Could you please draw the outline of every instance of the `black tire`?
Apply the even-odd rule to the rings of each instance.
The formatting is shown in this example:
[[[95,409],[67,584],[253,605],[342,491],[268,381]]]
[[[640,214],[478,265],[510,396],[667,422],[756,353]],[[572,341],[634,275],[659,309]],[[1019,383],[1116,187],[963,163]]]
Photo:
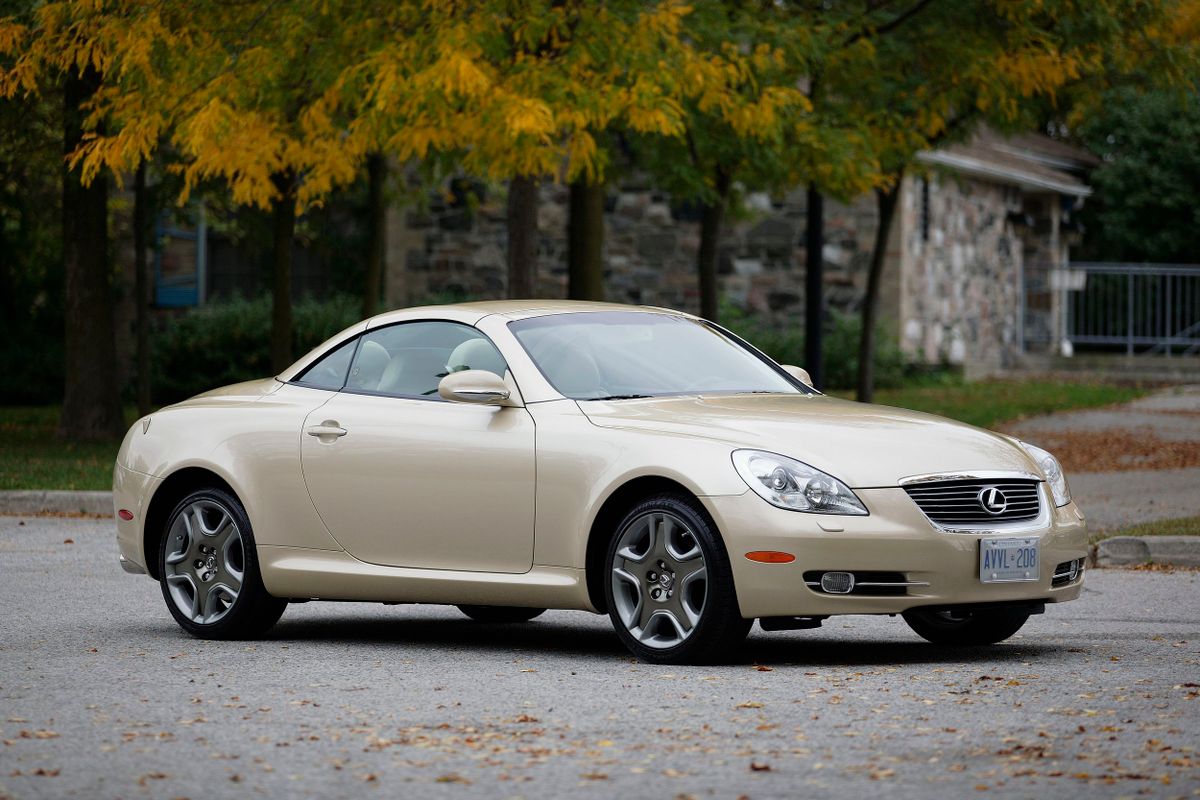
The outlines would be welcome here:
[[[1011,637],[1025,624],[1031,614],[1027,610],[1019,608],[998,608],[974,610],[958,609],[953,612],[935,609],[915,608],[902,613],[905,622],[920,636],[933,644],[957,646],[978,646],[995,644]]]
[[[520,623],[527,622],[543,614],[547,610],[543,608],[532,608],[496,606],[458,605],[458,609],[469,618],[480,623]]]
[[[643,500],[628,512],[613,532],[602,564],[606,603],[613,626],[622,643],[640,660],[661,664],[701,664],[725,661],[750,630],[753,620],[743,618],[737,601],[728,554],[716,527],[703,507],[691,496],[680,493],[666,493]],[[614,591],[614,562],[623,534],[641,519],[657,513],[668,514],[683,522],[701,551],[707,577],[703,602],[698,619],[683,640],[670,647],[649,646],[634,636],[621,617]],[[685,588],[681,583],[678,589],[682,597]]]
[[[223,640],[256,638],[265,633],[276,623],[286,608],[288,601],[269,595],[262,582],[252,528],[243,506],[236,497],[221,489],[207,488],[191,493],[176,505],[161,536],[158,555],[160,585],[168,608],[178,624],[191,635],[198,638]],[[219,617],[210,622],[196,621],[183,613],[168,583],[167,556],[171,545],[180,545],[180,541],[172,532],[184,511],[195,507],[197,503],[218,507],[228,514],[240,535],[241,584],[234,601],[225,603]],[[192,588],[197,586],[193,577]]]

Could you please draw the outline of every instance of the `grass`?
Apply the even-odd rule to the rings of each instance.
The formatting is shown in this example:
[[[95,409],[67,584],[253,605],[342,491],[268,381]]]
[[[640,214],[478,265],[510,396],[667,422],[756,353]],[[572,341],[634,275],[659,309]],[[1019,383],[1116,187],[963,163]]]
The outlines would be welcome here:
[[[967,382],[946,378],[902,388],[877,391],[875,402],[938,414],[991,429],[1002,423],[1033,415],[1071,409],[1087,408],[1126,402],[1147,393],[1145,388],[1093,382],[1060,382],[1040,380]],[[58,407],[0,407],[0,432],[4,437],[0,455],[0,490],[33,489],[96,490],[110,489],[112,467],[120,442],[76,444],[60,441],[56,434]],[[128,420],[136,418],[129,409]]]
[[[3,445],[0,449],[0,490],[37,489],[74,490],[103,490],[111,488],[113,466],[120,442],[73,443],[61,441],[56,435],[59,407],[0,407],[0,433],[3,437]],[[127,417],[132,424],[134,415]]]
[[[1131,385],[1081,381],[1075,382],[1044,380],[991,380],[969,383],[956,378],[945,378],[933,383],[916,384],[901,388],[877,390],[873,402],[940,415],[981,427],[995,429],[1003,423],[1011,422],[1027,417],[1059,411],[1092,408],[1127,402],[1147,394],[1151,388]]]
[[[1136,524],[1125,528],[1101,532],[1091,538],[1094,541],[1120,536],[1133,536],[1137,537],[1152,536],[1200,536],[1200,516],[1193,516],[1184,518],[1170,519]]]

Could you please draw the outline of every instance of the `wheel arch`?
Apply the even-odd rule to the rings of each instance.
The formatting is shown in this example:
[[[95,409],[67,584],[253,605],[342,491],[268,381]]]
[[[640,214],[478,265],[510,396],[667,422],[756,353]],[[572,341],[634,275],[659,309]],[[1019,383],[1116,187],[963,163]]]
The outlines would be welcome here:
[[[678,493],[698,501],[697,493],[679,481],[660,475],[643,475],[626,481],[611,492],[601,505],[590,526],[585,555],[585,573],[590,604],[600,613],[608,613],[605,596],[603,563],[612,530],[624,515],[639,502],[647,498],[664,493]],[[699,501],[697,505],[716,529],[715,523]]]
[[[179,502],[190,493],[203,488],[218,488],[238,498],[238,493],[225,478],[208,467],[200,466],[185,466],[168,475],[153,493],[144,516],[143,537],[143,554],[147,574],[156,580],[160,579],[158,560],[158,550],[161,539],[165,534],[165,526],[172,511]]]

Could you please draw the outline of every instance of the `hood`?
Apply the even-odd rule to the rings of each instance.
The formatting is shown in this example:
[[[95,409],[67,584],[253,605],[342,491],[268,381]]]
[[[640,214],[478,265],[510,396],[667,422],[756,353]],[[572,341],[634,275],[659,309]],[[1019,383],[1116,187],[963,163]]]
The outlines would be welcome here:
[[[272,377],[242,382],[213,389],[180,402],[175,405],[184,406],[201,405],[205,406],[238,404],[254,402],[274,392],[284,384]]]
[[[723,441],[735,448],[754,448],[790,456],[837,477],[853,488],[892,487],[902,478],[933,473],[960,473],[984,470],[1018,471],[1039,474],[1032,460],[1008,437],[941,417],[891,407],[865,404],[818,395],[746,395],[696,396],[582,402],[578,404],[594,425],[668,432]]]

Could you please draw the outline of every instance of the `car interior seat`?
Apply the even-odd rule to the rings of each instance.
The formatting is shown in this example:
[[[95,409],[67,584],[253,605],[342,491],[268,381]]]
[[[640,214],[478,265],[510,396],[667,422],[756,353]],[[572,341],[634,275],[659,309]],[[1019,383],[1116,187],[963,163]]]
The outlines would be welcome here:
[[[435,394],[440,380],[446,374],[445,365],[448,348],[415,347],[398,350],[387,365],[378,383],[378,391],[390,394],[410,396],[429,396]]]
[[[458,345],[450,355],[445,364],[445,370],[447,374],[472,369],[489,371],[503,378],[506,368],[506,364],[496,349],[489,341],[479,338],[473,338],[465,341]]]
[[[377,342],[371,341],[364,341],[361,346],[356,358],[347,383],[347,388],[372,391],[377,390],[381,378],[390,361],[390,356],[386,348]]]

